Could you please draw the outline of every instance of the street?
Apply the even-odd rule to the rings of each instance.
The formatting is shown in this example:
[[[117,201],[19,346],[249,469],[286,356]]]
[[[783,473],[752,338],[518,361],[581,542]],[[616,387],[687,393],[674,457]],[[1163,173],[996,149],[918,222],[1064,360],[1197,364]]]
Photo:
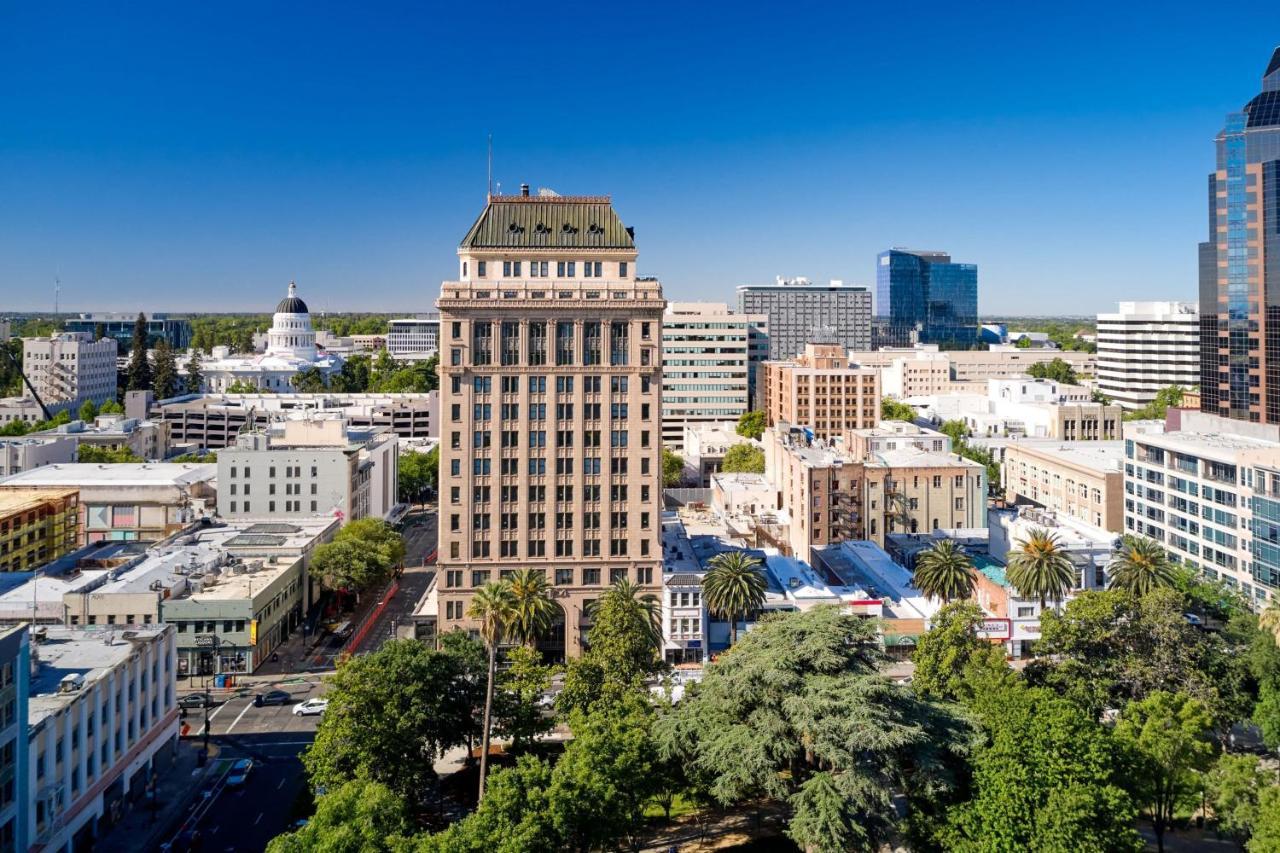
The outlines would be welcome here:
[[[437,549],[437,513],[435,507],[425,507],[412,510],[404,518],[402,533],[406,547],[405,566],[422,566],[426,557]]]

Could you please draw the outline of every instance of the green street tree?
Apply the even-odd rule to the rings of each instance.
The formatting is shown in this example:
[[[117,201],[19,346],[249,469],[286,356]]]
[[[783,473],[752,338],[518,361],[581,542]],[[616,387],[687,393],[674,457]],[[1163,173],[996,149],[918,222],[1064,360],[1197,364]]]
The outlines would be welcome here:
[[[491,582],[476,591],[468,607],[467,617],[480,622],[480,634],[484,641],[488,652],[488,661],[485,699],[482,725],[478,799],[483,802],[491,732],[493,697],[496,684],[496,662],[498,647],[503,640],[512,614],[513,600],[508,584]]]
[[[837,837],[843,849],[876,849],[898,822],[889,792],[903,793],[912,810],[933,811],[957,785],[970,740],[968,726],[945,707],[920,700],[911,690],[889,682],[876,671],[882,660],[877,625],[829,606],[803,612],[765,615],[734,649],[707,668],[702,683],[689,687],[681,702],[663,713],[654,723],[654,736],[663,757],[683,765],[718,803],[729,804],[765,799],[789,806],[793,837],[808,845],[824,837]],[[807,785],[817,774],[827,774],[845,806],[833,817],[825,780]]]
[[[881,419],[914,422],[917,416],[916,411],[913,407],[904,403],[885,397],[881,404]]]
[[[746,443],[742,443],[730,447],[726,452],[720,469],[727,473],[742,473],[763,474],[765,470],[765,455],[763,449],[754,445]]]
[[[641,687],[645,679],[661,671],[664,665],[659,657],[662,646],[661,611],[659,603],[653,595],[640,593],[639,588],[626,579],[611,586],[589,611],[593,622],[586,637],[587,645],[586,653],[568,663],[563,691],[557,698],[557,707],[566,715],[574,709],[586,710],[598,702],[611,702]]]
[[[548,634],[559,611],[558,606],[550,599],[550,589],[544,569],[525,567],[513,571],[507,580],[512,598],[510,619],[507,628],[508,633],[512,639],[532,648],[538,638]]]
[[[87,423],[92,423],[99,413],[97,405],[91,400],[86,400],[80,407],[77,414],[78,419]]]
[[[114,448],[103,447],[85,444],[81,444],[77,449],[77,461],[81,463],[137,463],[145,461],[128,447]]]
[[[718,554],[709,561],[707,573],[703,577],[702,585],[705,602],[710,612],[728,620],[730,625],[731,645],[737,644],[737,622],[762,609],[765,600],[766,584],[758,559],[741,550],[733,550]]]
[[[1027,374],[1034,378],[1048,379],[1065,384],[1078,384],[1078,378],[1073,368],[1067,362],[1060,358],[1055,358],[1049,362],[1041,362],[1031,365],[1028,369]]]
[[[1048,690],[1011,682],[991,696],[985,706],[991,711],[982,715],[984,742],[975,756],[971,799],[951,809],[937,839],[943,849],[963,853],[1009,853],[1064,850],[1139,851],[1144,848],[1135,828],[1135,808],[1120,783],[1123,777],[1115,760],[1116,747],[1108,730],[1076,706]]]
[[[1252,837],[1248,845],[1248,853],[1277,853],[1280,849],[1280,785],[1273,785],[1263,790],[1259,796],[1258,818],[1254,824]]]
[[[189,394],[196,394],[201,392],[203,384],[202,361],[202,355],[199,349],[194,348],[190,350],[188,361],[185,368],[184,391]]]
[[[540,735],[552,729],[554,719],[543,713],[538,701],[550,686],[555,667],[542,664],[540,654],[531,647],[522,645],[511,648],[505,654],[506,666],[499,678],[499,688],[494,701],[494,715],[495,729],[500,736],[512,739],[511,751],[518,752]]]
[[[156,399],[166,399],[176,395],[180,389],[179,380],[174,353],[166,338],[162,337],[156,343],[153,357],[154,361],[152,386]]]
[[[1258,617],[1258,624],[1261,629],[1271,632],[1280,642],[1280,595],[1273,595],[1266,607]]]
[[[266,849],[267,853],[309,853],[322,850],[328,853],[397,853],[403,849],[414,829],[405,800],[386,785],[362,779],[348,782],[320,797],[314,814],[303,827],[272,839]]]
[[[767,425],[765,413],[761,411],[749,411],[743,413],[739,418],[736,428],[737,434],[754,440],[760,440]]]
[[[912,687],[923,699],[938,701],[956,701],[969,704],[995,692],[1015,677],[1006,662],[1003,647],[977,636],[977,628],[985,618],[985,614],[977,604],[967,601],[946,603],[934,617],[930,628],[919,640],[912,657],[915,666]]]
[[[291,379],[291,384],[298,393],[322,393],[329,388],[323,374],[315,367],[308,367],[297,372]]]
[[[486,795],[473,813],[449,826],[446,831],[418,837],[412,853],[557,853],[564,849],[558,832],[552,821],[549,799],[552,771],[547,762],[525,754],[519,757],[514,768],[496,768],[489,778]]]
[[[939,431],[947,435],[952,439],[953,447],[958,452],[959,448],[965,444],[965,439],[971,435],[971,431],[967,425],[961,420],[946,420],[938,428]]]
[[[1214,721],[1206,706],[1190,696],[1157,690],[1145,698],[1132,703],[1125,708],[1116,727],[1116,739],[1128,752],[1134,767],[1128,781],[1135,800],[1147,814],[1157,840],[1157,848],[1163,853],[1165,833],[1172,823],[1179,808],[1194,803],[1199,773],[1206,772],[1212,759],[1214,748],[1208,737]]]
[[[481,722],[487,687],[487,652],[483,643],[459,627],[439,635],[439,651],[451,658],[459,674],[453,686],[457,701],[470,710],[469,723],[462,733],[468,752],[466,760],[468,764],[472,762],[476,744],[481,734]]]
[[[959,599],[967,599],[972,596],[976,583],[972,561],[966,552],[951,539],[941,539],[918,556],[912,582],[926,597],[939,599],[946,603]]]
[[[378,518],[366,517],[349,522],[338,531],[334,540],[339,542],[352,541],[377,551],[383,556],[390,567],[398,567],[403,563],[406,553],[403,537],[384,521]]]
[[[401,502],[414,503],[422,501],[426,496],[430,481],[437,472],[432,471],[428,453],[411,451],[400,454],[398,461],[397,482],[397,497]],[[438,452],[434,461],[438,468]]]
[[[389,640],[375,652],[341,661],[325,697],[330,701],[319,725],[314,743],[302,756],[311,784],[334,791],[349,780],[365,779],[381,783],[414,804],[434,780],[433,761],[447,749],[465,742],[473,711],[458,686],[462,671],[454,657],[432,650],[415,640]]]
[[[1261,792],[1270,784],[1270,775],[1260,767],[1258,757],[1253,755],[1237,755],[1222,753],[1209,772],[1206,782],[1208,797],[1219,831],[1228,835],[1243,849],[1251,834],[1259,816],[1259,799]]]
[[[144,314],[140,312],[135,323],[133,332],[129,364],[127,369],[126,390],[150,390],[152,386],[151,366],[148,357],[148,348],[149,340],[147,324],[147,320]]]
[[[1163,548],[1155,541],[1143,536],[1126,536],[1120,548],[1108,565],[1112,587],[1140,596],[1146,594],[1156,587],[1174,588],[1177,576],[1172,562]]]
[[[102,404],[99,410],[99,414],[124,414],[124,409],[121,404],[114,400],[108,400]]]
[[[662,450],[663,488],[673,488],[680,485],[683,479],[684,461],[682,457],[664,446]]]
[[[1076,571],[1056,534],[1042,528],[1032,528],[1025,539],[1014,542],[1016,547],[1007,554],[1007,579],[1022,596],[1039,600],[1042,610],[1048,601],[1061,602],[1076,580]]]
[[[386,582],[390,575],[393,567],[383,552],[352,539],[335,540],[316,547],[308,570],[328,589],[357,591],[371,588]]]

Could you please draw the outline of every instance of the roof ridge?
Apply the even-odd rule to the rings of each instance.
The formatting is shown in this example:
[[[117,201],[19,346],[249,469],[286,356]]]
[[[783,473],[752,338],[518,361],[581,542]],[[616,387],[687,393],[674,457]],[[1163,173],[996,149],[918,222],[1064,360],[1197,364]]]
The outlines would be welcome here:
[[[553,196],[535,196],[488,194],[488,203],[576,203],[611,204],[611,195]]]

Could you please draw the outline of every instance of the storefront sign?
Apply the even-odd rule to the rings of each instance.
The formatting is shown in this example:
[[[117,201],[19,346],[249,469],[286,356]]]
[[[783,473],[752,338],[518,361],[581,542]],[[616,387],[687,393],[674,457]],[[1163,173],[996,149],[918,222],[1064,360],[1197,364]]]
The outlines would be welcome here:
[[[982,638],[996,640],[1008,640],[1011,636],[1011,620],[1006,618],[989,618],[981,621],[975,627],[975,634]]]
[[[197,647],[217,647],[219,638],[215,635],[197,635],[194,639],[194,645]]]

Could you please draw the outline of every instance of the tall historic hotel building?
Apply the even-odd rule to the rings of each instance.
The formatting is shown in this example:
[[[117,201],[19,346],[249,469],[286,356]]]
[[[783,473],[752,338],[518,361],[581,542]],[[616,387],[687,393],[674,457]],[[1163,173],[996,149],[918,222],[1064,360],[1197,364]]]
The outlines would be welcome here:
[[[1263,423],[1280,423],[1280,51],[1277,47],[1264,74],[1261,92],[1239,112],[1230,114],[1216,141],[1216,170],[1209,178],[1209,241],[1200,244],[1201,377],[1201,411]]]
[[[443,282],[440,300],[441,484],[437,599],[439,631],[477,627],[465,614],[474,590],[518,567],[543,568],[565,619],[542,645],[549,654],[579,655],[589,622],[585,606],[618,580],[628,578],[645,593],[658,593],[661,580],[661,334],[665,302],[659,282],[636,275],[634,232],[623,225],[607,197],[563,197],[522,188],[521,196],[492,196],[458,249],[460,280]]]

